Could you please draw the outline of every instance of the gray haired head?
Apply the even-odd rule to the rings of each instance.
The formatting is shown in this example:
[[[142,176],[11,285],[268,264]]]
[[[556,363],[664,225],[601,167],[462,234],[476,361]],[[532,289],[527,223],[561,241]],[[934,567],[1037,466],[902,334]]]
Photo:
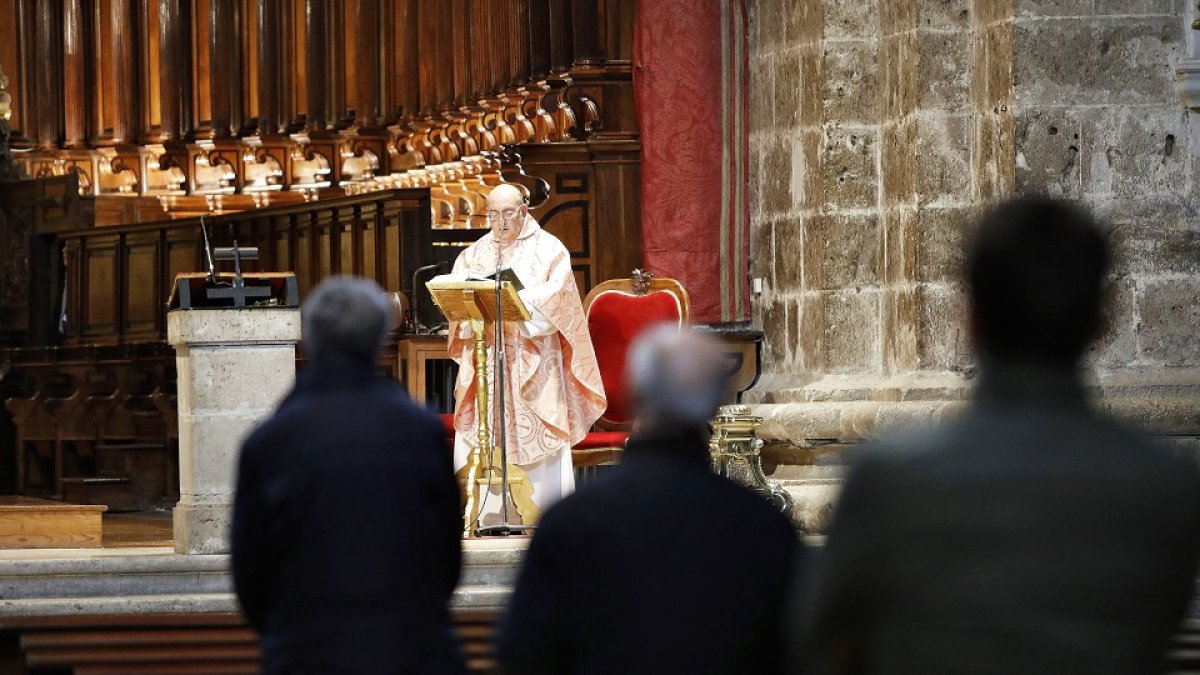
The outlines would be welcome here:
[[[379,354],[385,338],[394,325],[395,313],[385,292],[373,281],[359,277],[335,276],[319,284],[302,304],[302,329],[304,350],[310,359],[317,362],[336,357],[372,363]]]
[[[642,430],[703,427],[713,416],[720,405],[727,400],[730,386],[726,364],[720,344],[716,339],[688,329],[681,329],[675,324],[666,323],[646,330],[631,346],[627,360],[627,376],[639,426]]]

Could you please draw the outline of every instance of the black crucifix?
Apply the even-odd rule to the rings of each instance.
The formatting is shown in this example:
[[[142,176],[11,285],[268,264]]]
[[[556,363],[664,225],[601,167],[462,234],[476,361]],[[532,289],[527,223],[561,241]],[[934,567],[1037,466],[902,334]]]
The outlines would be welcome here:
[[[225,287],[212,287],[207,290],[207,298],[212,299],[232,299],[235,307],[247,307],[247,299],[270,298],[272,294],[269,286],[245,286],[240,263],[242,259],[253,260],[258,259],[258,247],[239,247],[235,238],[232,248],[215,248],[212,255],[215,260],[234,260],[235,275],[231,286]]]

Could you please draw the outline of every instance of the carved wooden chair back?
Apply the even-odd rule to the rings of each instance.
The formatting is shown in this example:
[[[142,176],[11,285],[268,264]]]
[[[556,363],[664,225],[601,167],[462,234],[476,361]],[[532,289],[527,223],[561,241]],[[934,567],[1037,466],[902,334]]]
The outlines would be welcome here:
[[[632,423],[632,406],[625,388],[625,362],[628,349],[636,337],[649,327],[665,322],[674,322],[683,327],[690,321],[690,299],[686,290],[678,281],[668,278],[656,278],[639,270],[634,270],[632,278],[609,280],[594,287],[585,298],[584,308],[609,406],[597,425],[607,429],[628,429]]]

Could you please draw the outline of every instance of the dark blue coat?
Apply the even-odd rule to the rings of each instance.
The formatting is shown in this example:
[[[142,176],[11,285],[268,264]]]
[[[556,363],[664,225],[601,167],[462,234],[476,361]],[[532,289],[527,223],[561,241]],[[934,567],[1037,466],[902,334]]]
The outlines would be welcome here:
[[[232,530],[232,562],[236,591],[246,616],[261,635],[266,673],[463,673],[462,655],[453,634],[448,602],[460,574],[461,524],[458,490],[442,426],[434,416],[412,404],[394,381],[377,377],[364,366],[342,363],[309,366],[301,374],[297,386],[272,417],[251,435],[242,448]]]
[[[698,434],[632,438],[619,467],[548,510],[532,541],[498,641],[498,655],[505,673],[748,675],[779,672],[782,652],[781,614],[786,585],[801,548],[794,528],[767,500],[709,471],[706,445]]]

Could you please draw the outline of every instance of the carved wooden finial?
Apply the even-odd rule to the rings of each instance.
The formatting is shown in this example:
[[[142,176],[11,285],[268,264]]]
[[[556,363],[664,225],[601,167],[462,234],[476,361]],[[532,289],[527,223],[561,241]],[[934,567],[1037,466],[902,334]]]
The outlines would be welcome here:
[[[635,294],[640,295],[645,295],[650,291],[651,282],[653,278],[653,274],[640,269],[634,269],[631,276],[632,280],[632,288]]]
[[[12,113],[11,107],[12,101],[11,95],[6,90],[9,82],[8,77],[0,69],[0,181],[16,180],[22,177],[21,170],[16,164],[8,145],[11,130],[9,121]]]
[[[11,96],[6,90],[10,80],[0,67],[0,119],[8,121],[11,117]]]

